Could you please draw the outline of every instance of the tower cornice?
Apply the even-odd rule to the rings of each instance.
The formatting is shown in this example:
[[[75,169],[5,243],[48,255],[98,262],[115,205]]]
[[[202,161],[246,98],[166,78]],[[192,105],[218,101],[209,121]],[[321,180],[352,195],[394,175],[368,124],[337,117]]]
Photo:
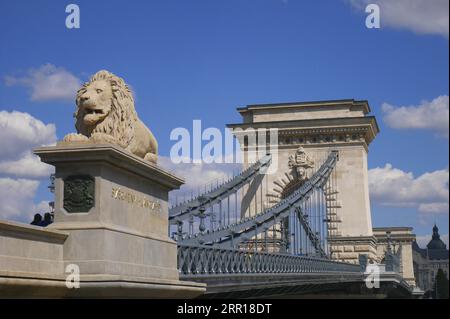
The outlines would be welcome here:
[[[334,144],[357,143],[364,143],[366,148],[373,140],[379,132],[379,128],[374,116],[368,116],[364,117],[353,117],[326,119],[311,119],[305,120],[262,122],[250,123],[228,124],[227,127],[233,129],[233,133],[239,138],[242,135],[248,135],[257,134],[257,129],[277,129],[278,133],[279,145],[302,144],[302,145],[315,144]],[[241,129],[242,131],[236,130]]]

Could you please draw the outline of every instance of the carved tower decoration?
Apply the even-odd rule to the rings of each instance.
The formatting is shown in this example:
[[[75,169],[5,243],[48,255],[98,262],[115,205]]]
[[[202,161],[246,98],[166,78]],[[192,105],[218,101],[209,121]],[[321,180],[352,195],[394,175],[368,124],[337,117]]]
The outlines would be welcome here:
[[[275,187],[274,185],[273,191],[266,195],[271,199],[269,203],[273,204],[277,203],[281,199],[286,197],[290,194],[301,185],[309,179],[311,171],[314,167],[314,162],[312,159],[302,146],[299,146],[295,153],[289,156],[287,166],[290,170],[289,172],[285,172],[281,177],[274,181]]]
[[[301,146],[296,150],[295,154],[289,157],[288,165],[290,169],[294,171],[295,178],[300,181],[304,181],[308,179],[308,169],[314,168],[314,162],[307,154],[302,146]]]

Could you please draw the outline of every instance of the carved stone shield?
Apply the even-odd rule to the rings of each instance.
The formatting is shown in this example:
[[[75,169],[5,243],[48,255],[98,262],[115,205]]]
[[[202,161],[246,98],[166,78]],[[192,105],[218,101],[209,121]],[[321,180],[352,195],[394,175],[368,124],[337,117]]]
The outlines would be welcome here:
[[[73,175],[75,176],[70,176],[64,179],[64,193],[63,206],[66,211],[70,213],[80,213],[87,212],[94,206],[95,196],[95,181],[93,177],[88,175]]]

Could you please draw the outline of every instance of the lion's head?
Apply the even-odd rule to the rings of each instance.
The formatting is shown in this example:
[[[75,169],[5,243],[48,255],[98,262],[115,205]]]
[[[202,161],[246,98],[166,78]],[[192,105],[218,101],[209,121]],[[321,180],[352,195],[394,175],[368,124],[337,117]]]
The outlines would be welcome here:
[[[135,110],[133,97],[129,88],[121,78],[107,71],[103,70],[93,75],[89,82],[85,83],[77,92],[76,100],[77,110],[75,114],[76,120],[76,128],[79,133],[88,137],[95,133],[104,133],[113,136],[119,143],[123,147],[128,146],[133,138],[134,126],[137,120],[137,115]]]

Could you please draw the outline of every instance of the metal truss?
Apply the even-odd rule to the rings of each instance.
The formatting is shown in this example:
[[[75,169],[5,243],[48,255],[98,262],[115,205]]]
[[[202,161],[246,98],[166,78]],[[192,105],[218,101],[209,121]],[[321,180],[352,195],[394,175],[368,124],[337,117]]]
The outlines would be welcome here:
[[[320,256],[326,257],[326,253],[321,245],[320,239],[317,235],[311,228],[307,218],[300,207],[297,207],[295,210],[297,214],[298,219],[300,222],[307,236],[311,242],[313,246]]]
[[[322,188],[326,183],[338,160],[338,151],[332,151],[326,160],[318,170],[314,173],[312,177],[299,188],[290,195],[271,208],[267,209],[256,215],[242,219],[235,223],[220,227],[216,229],[207,230],[178,239],[178,243],[200,245],[213,245],[223,247],[235,247],[240,243],[258,235],[287,217],[288,217],[292,210],[299,212],[300,206],[303,200],[317,188]],[[309,238],[320,254],[324,253],[320,246],[320,240],[316,238],[313,232],[309,231]],[[310,230],[307,219],[300,214],[300,220],[306,231]],[[199,214],[202,224],[205,214]]]
[[[258,161],[239,174],[227,181],[217,186],[213,189],[200,195],[195,198],[186,201],[169,208],[169,221],[171,224],[175,224],[194,215],[199,213],[200,209],[208,205],[213,205],[219,202],[224,198],[235,192],[246,184],[252,181],[254,177],[261,173],[270,166],[272,157],[269,153]]]

